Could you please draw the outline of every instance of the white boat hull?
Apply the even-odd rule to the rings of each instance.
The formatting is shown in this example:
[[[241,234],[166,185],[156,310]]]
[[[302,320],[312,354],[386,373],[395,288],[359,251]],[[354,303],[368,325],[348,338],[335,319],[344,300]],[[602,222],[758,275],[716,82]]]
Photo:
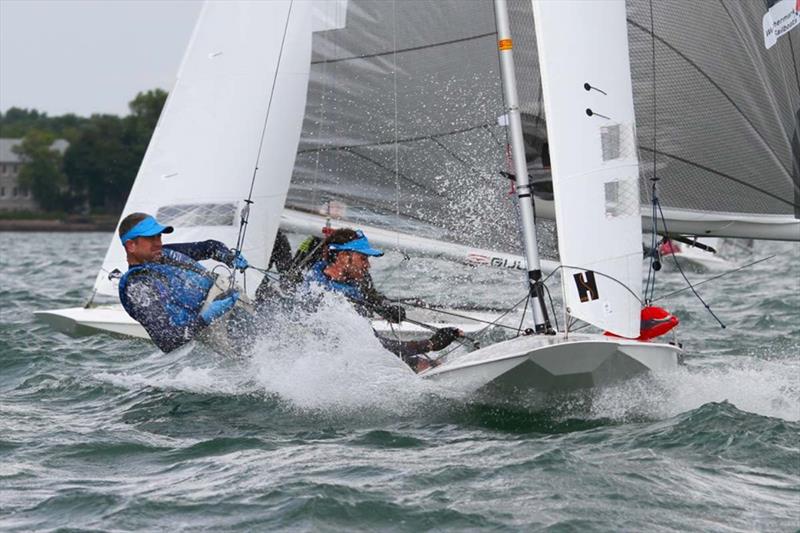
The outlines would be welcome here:
[[[668,270],[678,270],[674,263],[677,261],[682,269],[696,272],[719,271],[734,269],[734,264],[711,253],[691,248],[686,250],[666,255],[661,258],[662,265]]]
[[[481,392],[500,393],[505,396],[531,390],[542,392],[567,391],[606,386],[650,372],[663,373],[677,370],[682,355],[680,348],[671,344],[638,341],[598,335],[573,334],[566,338],[560,334],[553,336],[540,335],[520,337],[496,344],[452,359],[421,374],[424,378],[438,382],[454,390],[469,393]]]
[[[90,335],[100,333],[108,333],[146,339],[150,338],[142,326],[128,315],[120,304],[95,306],[87,308],[81,307],[40,311],[34,313],[37,318],[59,331],[75,336]],[[432,334],[431,329],[407,322],[392,324],[383,320],[373,320],[372,325],[376,332],[382,335],[408,340],[427,338]],[[486,327],[487,323],[497,319],[497,315],[491,313],[471,312],[464,312],[463,315],[475,318],[481,321],[471,321],[464,319],[459,323],[428,320],[425,322],[436,328],[457,327],[468,335],[476,333]]]
[[[90,335],[100,333],[109,333],[132,337],[148,339],[150,338],[142,326],[128,315],[120,304],[114,305],[104,305],[87,308],[81,307],[40,311],[33,312],[37,318],[59,331],[75,336]]]

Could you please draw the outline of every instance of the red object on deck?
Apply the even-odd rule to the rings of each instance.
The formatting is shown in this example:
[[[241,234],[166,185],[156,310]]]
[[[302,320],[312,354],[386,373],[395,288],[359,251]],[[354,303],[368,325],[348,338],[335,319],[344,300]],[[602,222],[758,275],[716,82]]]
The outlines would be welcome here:
[[[674,242],[670,240],[667,240],[659,245],[658,250],[660,255],[664,256],[665,255],[675,254],[680,252],[680,248],[679,244]]]
[[[662,308],[654,306],[649,306],[642,309],[641,314],[641,323],[640,336],[634,340],[647,341],[665,334],[671,330],[679,324],[679,319]],[[614,337],[620,337],[610,332],[604,332],[604,335]]]

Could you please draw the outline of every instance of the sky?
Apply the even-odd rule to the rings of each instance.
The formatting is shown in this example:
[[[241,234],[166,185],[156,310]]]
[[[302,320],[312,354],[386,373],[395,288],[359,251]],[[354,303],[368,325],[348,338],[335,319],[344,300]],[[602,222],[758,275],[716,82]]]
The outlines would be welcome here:
[[[201,7],[200,0],[0,0],[0,111],[6,112],[10,107],[37,109],[53,117],[70,112],[84,117],[96,113],[128,115],[128,104],[139,92],[157,88],[171,89]]]

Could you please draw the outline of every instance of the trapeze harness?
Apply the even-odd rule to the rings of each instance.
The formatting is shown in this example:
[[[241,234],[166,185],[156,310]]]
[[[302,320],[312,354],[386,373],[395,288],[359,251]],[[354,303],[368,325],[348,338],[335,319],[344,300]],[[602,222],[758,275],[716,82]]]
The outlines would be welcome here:
[[[357,303],[363,303],[365,299],[361,291],[357,286],[333,280],[325,275],[323,271],[328,264],[324,261],[319,261],[310,268],[305,281],[320,284],[324,289],[342,294],[348,299]]]
[[[162,263],[147,263],[131,267],[121,278],[119,284],[119,298],[127,313],[144,325],[158,347],[164,351],[174,350],[196,337],[211,345],[216,349],[228,353],[239,353],[228,323],[236,308],[251,314],[253,310],[242,294],[234,309],[207,326],[199,316],[201,311],[225,291],[217,275],[209,271],[198,262],[183,254],[165,247],[162,251]],[[129,282],[139,276],[146,276],[157,281],[156,286],[162,299],[160,303],[166,313],[166,318],[155,322],[146,319],[149,313],[146,307],[131,301],[127,291]]]

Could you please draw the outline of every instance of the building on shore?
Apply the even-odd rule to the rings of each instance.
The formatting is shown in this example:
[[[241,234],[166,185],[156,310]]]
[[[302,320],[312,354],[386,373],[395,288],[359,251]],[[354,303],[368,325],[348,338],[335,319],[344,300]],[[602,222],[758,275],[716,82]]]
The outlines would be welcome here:
[[[18,154],[14,152],[13,147],[19,145],[23,139],[12,139],[0,138],[0,211],[40,211],[40,208],[29,189],[19,184],[19,172],[24,163]],[[53,142],[52,148],[63,154],[69,145],[65,139],[59,139]]]

